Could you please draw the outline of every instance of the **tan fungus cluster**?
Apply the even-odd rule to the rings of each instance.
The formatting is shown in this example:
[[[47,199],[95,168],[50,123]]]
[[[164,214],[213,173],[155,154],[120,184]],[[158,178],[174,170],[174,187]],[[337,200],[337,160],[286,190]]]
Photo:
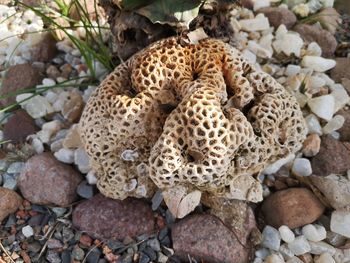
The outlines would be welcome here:
[[[80,133],[87,152],[98,178],[98,188],[105,195],[112,198],[123,199],[130,196],[141,197],[151,197],[157,188],[162,189],[166,201],[182,192],[182,196],[193,191],[221,197],[257,202],[262,200],[262,186],[253,176],[270,164],[300,149],[306,134],[306,129],[303,117],[296,99],[268,74],[257,71],[243,59],[238,50],[220,40],[210,39],[201,40],[198,44],[191,44],[182,37],[174,37],[159,41],[136,54],[124,63],[119,65],[101,84],[99,88],[92,94],[84,110],[80,123]]]

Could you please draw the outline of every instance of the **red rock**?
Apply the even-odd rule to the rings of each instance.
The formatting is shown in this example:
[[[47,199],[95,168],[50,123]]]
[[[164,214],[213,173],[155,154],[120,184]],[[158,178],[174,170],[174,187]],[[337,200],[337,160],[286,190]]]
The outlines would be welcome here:
[[[281,24],[285,25],[287,29],[289,29],[293,27],[297,20],[297,19],[294,13],[286,8],[276,7],[266,7],[258,10],[258,13],[262,13],[267,17],[269,21],[271,26],[273,26],[276,30]]]
[[[34,119],[25,111],[20,109],[15,112],[8,120],[5,124],[4,127],[4,138],[5,140],[9,140],[14,143],[22,142],[25,141],[26,137],[37,132],[39,130],[35,123]]]
[[[341,83],[343,78],[348,79],[350,79],[350,74],[349,70],[350,64],[350,58],[340,57],[336,58],[335,57],[336,65],[330,72],[331,76],[331,78],[336,82]]]
[[[321,147],[319,153],[314,157],[313,157],[311,162],[312,166],[313,174],[321,176],[326,176],[332,173],[335,174],[342,174],[346,172],[350,167],[350,142],[342,142],[337,140],[330,136],[323,136],[321,139]]]
[[[2,84],[0,95],[2,95],[17,92],[20,90],[31,88],[35,88],[35,86],[41,83],[42,77],[39,70],[33,66],[29,64],[18,64],[20,65],[11,66],[8,70]],[[10,97],[0,100],[0,105],[4,106],[4,107],[15,102],[15,96],[10,96]]]
[[[58,51],[57,47],[56,46],[56,41],[51,32],[47,32],[43,37],[43,39],[37,44],[33,47],[32,53],[32,57],[33,61],[45,62],[49,62],[57,55]]]
[[[85,234],[84,234],[80,237],[79,241],[83,246],[90,247],[92,243],[92,241],[93,241],[91,237]]]
[[[82,176],[70,166],[62,163],[55,159],[51,153],[43,153],[32,157],[26,162],[25,166],[20,175],[18,181],[18,185],[23,196],[32,203],[39,204],[53,204],[59,206],[66,206],[75,201],[77,197],[76,192],[76,188],[82,179]]]
[[[325,208],[324,206],[311,191],[305,188],[291,188],[276,192],[268,197],[262,204],[262,212],[265,219],[266,224],[279,228],[282,225],[286,225],[292,229],[295,228],[300,227],[313,222],[319,218],[322,215]]]
[[[22,198],[14,191],[6,188],[0,187],[0,222],[4,219],[10,214],[16,212],[16,211],[20,206],[22,202]]]
[[[335,38],[331,33],[326,30],[313,25],[303,24],[299,24],[293,28],[293,32],[294,31],[298,32],[306,43],[315,42],[317,42],[320,47],[321,47],[322,51],[322,56],[329,57],[333,55],[335,51],[337,46],[337,42]]]
[[[319,151],[320,150],[321,140],[318,134],[309,134],[303,143],[302,154],[303,152],[304,156],[309,157],[315,156]]]
[[[151,207],[145,202],[139,199],[130,198],[123,200],[116,200],[104,197],[101,193],[78,205],[73,212],[73,225],[80,230],[85,232],[92,237],[100,239],[110,239],[112,238],[122,240],[126,237],[135,237],[139,235],[152,233],[155,229],[155,224]]]
[[[249,252],[238,240],[235,234],[223,224],[221,220],[212,215],[204,214],[197,214],[185,218],[173,225],[172,230],[172,237],[175,256],[179,257],[182,260],[187,262],[189,255],[200,262],[213,262],[211,263],[227,262],[244,263],[248,262],[248,256]]]

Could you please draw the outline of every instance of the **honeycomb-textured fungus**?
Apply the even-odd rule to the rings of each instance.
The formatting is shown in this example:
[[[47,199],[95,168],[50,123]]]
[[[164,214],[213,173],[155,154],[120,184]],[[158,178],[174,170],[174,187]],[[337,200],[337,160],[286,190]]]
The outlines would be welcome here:
[[[262,189],[260,184],[253,176],[270,164],[300,149],[306,133],[304,121],[297,101],[280,84],[267,74],[257,71],[243,59],[238,50],[218,40],[212,39],[205,39],[196,44],[190,44],[183,38],[178,37],[158,41],[135,55],[115,69],[92,95],[85,108],[80,123],[81,137],[98,178],[98,188],[105,195],[112,198],[123,199],[129,196],[142,197],[150,197],[158,187],[166,193],[179,187],[188,193],[198,190],[203,193],[233,199],[239,199],[257,202],[262,200]]]

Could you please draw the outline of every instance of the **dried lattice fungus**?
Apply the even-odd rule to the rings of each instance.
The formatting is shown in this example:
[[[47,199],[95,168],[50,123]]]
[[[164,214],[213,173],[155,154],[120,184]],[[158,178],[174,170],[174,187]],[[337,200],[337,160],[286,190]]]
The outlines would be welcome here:
[[[298,103],[280,84],[267,74],[257,71],[245,61],[236,49],[218,40],[212,39],[201,40],[197,45],[187,43],[184,38],[170,38],[155,43],[135,55],[115,69],[92,95],[85,108],[80,123],[80,130],[82,139],[98,179],[98,187],[103,194],[111,198],[123,199],[129,196],[142,197],[151,197],[157,187],[162,189],[166,201],[177,195],[177,200],[172,203],[172,213],[183,216],[183,212],[177,212],[181,204],[181,198],[194,198],[197,203],[201,193],[234,199],[239,199],[257,202],[262,200],[262,189],[260,184],[253,176],[270,164],[300,149],[306,132],[304,121]]]

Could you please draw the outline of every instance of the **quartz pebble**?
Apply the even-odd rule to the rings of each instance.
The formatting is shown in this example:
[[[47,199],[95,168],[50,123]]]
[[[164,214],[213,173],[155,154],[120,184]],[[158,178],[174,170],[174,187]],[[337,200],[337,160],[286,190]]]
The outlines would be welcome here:
[[[300,56],[301,49],[303,45],[303,41],[301,37],[296,33],[292,33],[288,32],[285,26],[286,25],[280,25],[277,31],[276,32],[276,39],[272,44],[274,48],[277,53],[283,53],[288,56],[290,56],[293,54],[298,57]]]
[[[299,65],[293,65],[291,64],[287,66],[285,70],[285,73],[283,73],[287,76],[294,76],[298,74],[300,72],[301,68]]]
[[[260,31],[269,29],[269,22],[267,18],[262,14],[258,14],[255,18],[249,19],[243,19],[239,20],[239,25],[241,26],[242,30],[249,32]]]
[[[289,243],[288,246],[290,250],[291,250],[293,254],[298,256],[311,251],[311,249],[310,245],[306,239],[303,235],[296,237],[294,241]]]
[[[54,153],[54,155],[56,158],[58,160],[64,163],[70,164],[74,162],[74,151],[69,149],[68,149],[63,148],[58,151]]]
[[[46,115],[54,112],[54,110],[52,106],[47,100],[45,97],[38,95],[31,97],[35,94],[29,93],[22,93],[24,94],[17,95],[16,100],[21,106],[22,108],[26,110],[29,115],[34,119],[46,116]]]
[[[34,231],[32,227],[29,225],[26,226],[22,228],[22,233],[26,238],[30,237],[34,235]]]
[[[278,229],[282,240],[287,243],[289,243],[293,241],[294,241],[295,237],[294,233],[291,230],[288,226],[284,225],[283,225]]]
[[[333,68],[336,64],[335,60],[331,59],[326,59],[321,57],[315,56],[304,56],[302,60],[301,65],[306,68],[309,68],[317,72],[324,72]]]
[[[272,249],[273,250],[278,251],[280,246],[281,238],[279,231],[273,227],[267,225],[264,229],[262,233],[262,241],[261,245],[266,248]]]
[[[93,185],[97,184],[97,179],[95,175],[95,171],[94,173],[92,170],[88,172],[86,176],[86,179],[89,184]]]
[[[282,257],[279,255],[276,254],[272,254],[268,256],[264,261],[264,263],[283,263],[285,262],[283,258],[284,257]]]
[[[335,115],[323,128],[323,133],[325,134],[329,134],[339,129],[344,125],[345,119],[344,117],[340,115]]]
[[[325,239],[327,235],[326,230],[323,226],[314,224],[308,224],[302,228],[302,234],[304,235],[306,239],[310,241],[317,242]]]
[[[308,101],[308,105],[313,113],[314,113],[319,117],[328,121],[330,121],[331,120],[334,113],[335,101],[334,97],[331,95],[324,95],[319,97],[313,98]]]
[[[332,231],[339,234],[344,236],[350,238],[350,212],[343,210],[345,211],[339,210],[337,210],[332,213],[330,227],[331,231]]]
[[[323,253],[328,253],[332,255],[336,254],[334,253],[336,252],[334,247],[330,245],[325,242],[321,241],[317,242],[309,241],[309,242],[311,248],[310,253],[312,254],[319,255]]]
[[[332,256],[327,253],[323,253],[322,255],[314,260],[315,263],[336,263],[335,261],[332,257]]]
[[[308,176],[312,174],[312,169],[311,164],[309,160],[305,158],[296,158],[293,163],[292,170],[293,173],[298,176]]]
[[[288,263],[304,263],[302,260],[297,257],[294,256],[290,258],[285,262]]]
[[[288,244],[286,243],[282,244],[280,247],[279,252],[283,257],[284,258],[290,258],[294,256],[293,252],[288,248]]]

